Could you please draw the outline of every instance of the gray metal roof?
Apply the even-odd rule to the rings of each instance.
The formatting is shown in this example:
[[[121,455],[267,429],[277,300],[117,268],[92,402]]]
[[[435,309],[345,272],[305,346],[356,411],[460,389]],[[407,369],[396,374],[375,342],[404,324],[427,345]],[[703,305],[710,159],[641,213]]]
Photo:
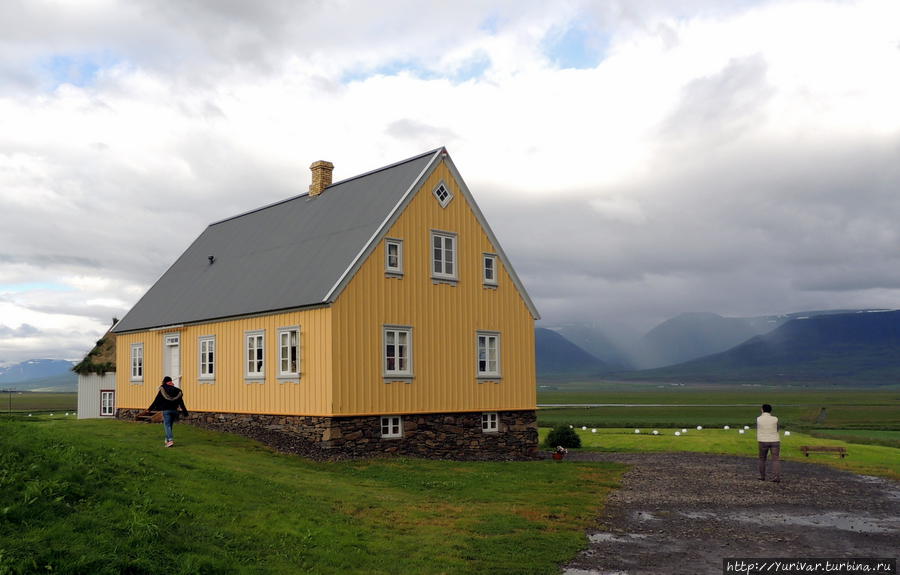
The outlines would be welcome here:
[[[114,328],[117,333],[322,304],[333,300],[339,292],[338,285],[349,279],[361,263],[361,257],[391,217],[441,152],[441,148],[332,185],[315,198],[305,194],[212,224],[206,229]],[[209,263],[208,256],[214,256],[214,263]]]

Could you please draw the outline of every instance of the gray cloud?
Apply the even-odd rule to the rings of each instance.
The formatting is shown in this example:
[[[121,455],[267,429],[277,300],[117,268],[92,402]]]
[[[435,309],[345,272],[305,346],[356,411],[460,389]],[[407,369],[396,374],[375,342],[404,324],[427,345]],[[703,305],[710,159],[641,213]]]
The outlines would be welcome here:
[[[816,308],[865,307],[895,307],[900,287],[900,233],[893,219],[900,210],[900,178],[895,159],[900,137],[870,140],[854,149],[837,145],[812,149],[773,147],[763,151],[737,150],[715,162],[678,171],[679,156],[660,158],[651,178],[637,186],[615,192],[639,202],[644,216],[638,221],[611,220],[590,205],[590,194],[554,196],[552,204],[509,201],[509,197],[485,196],[484,209],[547,321],[573,320],[586,316],[648,326],[684,311],[712,311],[728,315],[760,315]]]
[[[0,324],[0,337],[7,338],[22,338],[31,337],[39,333],[38,329],[28,324],[23,324],[16,328],[13,328]]]

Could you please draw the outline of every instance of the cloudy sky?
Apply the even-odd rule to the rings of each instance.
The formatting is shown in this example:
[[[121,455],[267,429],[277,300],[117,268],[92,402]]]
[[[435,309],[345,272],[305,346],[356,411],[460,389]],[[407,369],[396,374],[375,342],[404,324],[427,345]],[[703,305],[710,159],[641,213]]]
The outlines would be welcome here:
[[[638,332],[685,310],[740,316],[835,308],[900,306],[900,1],[613,0],[393,1],[89,0],[78,1],[4,0],[0,13],[0,364],[40,357],[78,359],[101,336],[114,316],[120,317],[212,221],[307,191],[311,161],[331,160],[337,180],[446,145],[548,324],[585,319]]]

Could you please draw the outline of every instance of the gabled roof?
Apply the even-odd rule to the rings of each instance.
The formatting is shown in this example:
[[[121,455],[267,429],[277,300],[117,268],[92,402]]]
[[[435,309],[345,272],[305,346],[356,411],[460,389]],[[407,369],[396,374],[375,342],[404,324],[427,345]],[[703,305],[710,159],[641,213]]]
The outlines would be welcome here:
[[[118,333],[326,304],[334,301],[403,210],[420,184],[443,158],[447,160],[465,195],[534,316],[537,312],[443,148],[439,148],[406,160],[333,184],[318,196],[301,195],[211,224],[113,329]]]

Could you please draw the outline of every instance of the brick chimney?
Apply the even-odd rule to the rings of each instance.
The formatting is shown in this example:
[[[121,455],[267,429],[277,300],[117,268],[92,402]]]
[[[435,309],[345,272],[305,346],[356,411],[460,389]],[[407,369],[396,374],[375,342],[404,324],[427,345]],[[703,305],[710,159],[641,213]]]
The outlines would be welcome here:
[[[309,196],[318,196],[326,188],[332,184],[332,174],[334,166],[331,162],[325,161],[317,161],[310,165],[311,173],[311,183],[309,189]]]

